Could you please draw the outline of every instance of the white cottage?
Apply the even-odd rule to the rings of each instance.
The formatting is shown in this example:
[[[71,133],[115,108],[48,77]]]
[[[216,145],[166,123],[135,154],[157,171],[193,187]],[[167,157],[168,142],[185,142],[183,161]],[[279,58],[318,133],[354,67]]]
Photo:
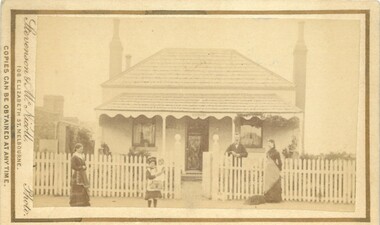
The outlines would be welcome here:
[[[142,148],[154,155],[158,155],[171,160],[175,159],[182,166],[184,171],[189,173],[202,171],[202,153],[212,150],[213,136],[218,135],[221,155],[232,142],[235,133],[239,133],[250,156],[263,156],[266,140],[275,139],[279,151],[287,147],[295,137],[298,142],[298,152],[303,150],[303,115],[305,95],[306,48],[303,41],[303,25],[300,26],[298,40],[294,53],[294,78],[295,84],[256,63],[238,52],[230,49],[163,49],[122,72],[122,47],[118,33],[119,25],[117,20],[114,20],[114,35],[110,45],[110,79],[102,84],[103,103],[96,108],[100,128],[99,139],[108,145],[112,154],[128,154],[129,150]]]

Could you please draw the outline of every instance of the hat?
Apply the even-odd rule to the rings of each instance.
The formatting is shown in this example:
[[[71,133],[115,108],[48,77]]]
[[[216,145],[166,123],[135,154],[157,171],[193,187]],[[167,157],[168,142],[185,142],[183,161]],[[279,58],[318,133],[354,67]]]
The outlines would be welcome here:
[[[150,164],[151,162],[155,162],[157,165],[157,162],[156,157],[150,157],[147,159],[147,163]]]

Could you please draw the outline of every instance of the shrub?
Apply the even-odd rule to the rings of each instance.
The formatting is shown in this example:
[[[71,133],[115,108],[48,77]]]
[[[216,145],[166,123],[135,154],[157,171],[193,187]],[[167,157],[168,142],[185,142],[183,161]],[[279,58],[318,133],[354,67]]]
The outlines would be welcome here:
[[[129,149],[128,156],[137,156],[148,157],[150,156],[150,152],[144,148],[138,148],[132,147]]]
[[[302,159],[318,159],[318,158],[330,160],[335,160],[340,159],[347,160],[351,160],[355,159],[355,155],[347,153],[348,152],[331,152],[327,154],[323,154],[323,153],[315,155],[316,154],[304,154],[299,157]]]

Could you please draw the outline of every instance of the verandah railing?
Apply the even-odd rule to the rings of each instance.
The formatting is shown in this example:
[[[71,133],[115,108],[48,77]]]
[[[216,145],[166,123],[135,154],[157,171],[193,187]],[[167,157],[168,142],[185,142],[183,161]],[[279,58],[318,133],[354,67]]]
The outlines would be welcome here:
[[[355,185],[356,175],[355,160],[337,160],[315,159],[311,160],[295,159],[286,159],[283,163],[283,169],[281,173],[282,195],[283,200],[296,201],[322,202],[345,203],[355,203]],[[214,199],[232,200],[235,199],[248,199],[250,196],[263,194],[265,170],[265,159],[238,159],[231,156],[226,156],[219,159],[216,167],[217,173],[212,175],[210,193],[215,192]],[[209,173],[213,173],[210,169]]]
[[[85,155],[87,168],[86,173],[90,183],[90,195],[97,197],[144,197],[146,189],[146,157],[135,156],[115,155],[111,156],[101,155],[97,158],[92,155]],[[35,152],[34,187],[34,195],[46,195],[67,196],[70,194],[71,168],[71,154],[63,153],[57,153]],[[180,198],[181,192],[181,173],[180,168],[175,166],[175,164],[166,162],[164,166],[166,171],[164,175],[164,185],[162,193],[164,198]]]

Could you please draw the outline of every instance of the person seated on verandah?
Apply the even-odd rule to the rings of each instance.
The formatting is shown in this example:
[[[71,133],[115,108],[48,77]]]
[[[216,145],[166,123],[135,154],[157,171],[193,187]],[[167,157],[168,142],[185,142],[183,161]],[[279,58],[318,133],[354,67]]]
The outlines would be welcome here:
[[[235,134],[234,141],[227,149],[225,153],[228,156],[232,155],[239,158],[244,158],[248,156],[248,153],[245,148],[240,142],[240,136],[239,134]]]
[[[265,173],[264,186],[264,195],[256,195],[249,198],[246,202],[246,204],[256,205],[261,204],[268,202],[273,203],[282,201],[282,197],[281,178],[280,174],[282,169],[282,163],[280,153],[276,150],[275,141],[271,139],[268,142],[268,150],[266,154],[266,163],[264,173]]]

